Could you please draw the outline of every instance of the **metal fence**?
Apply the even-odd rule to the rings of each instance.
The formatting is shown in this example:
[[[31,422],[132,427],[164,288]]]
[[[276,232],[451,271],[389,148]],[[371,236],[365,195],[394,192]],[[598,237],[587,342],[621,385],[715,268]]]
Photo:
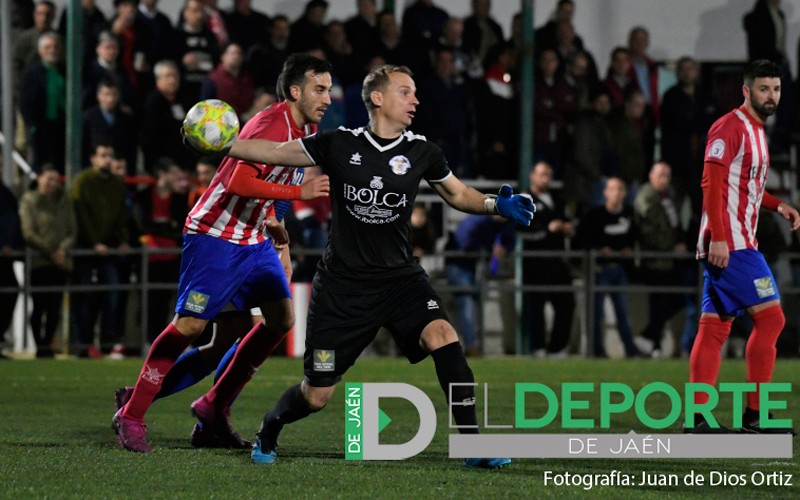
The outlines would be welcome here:
[[[514,294],[518,297],[527,292],[574,294],[580,307],[575,310],[575,319],[583,325],[579,351],[584,354],[592,338],[595,301],[590,299],[597,293],[624,292],[632,294],[669,293],[693,295],[699,301],[702,296],[702,270],[692,254],[685,252],[651,252],[637,251],[629,255],[606,255],[594,250],[586,251],[526,251],[508,255],[507,261],[514,264],[499,279],[490,276],[488,270],[489,254],[485,252],[470,252],[450,251],[438,252],[427,261],[427,268],[435,288],[440,294],[471,293],[483,305],[492,290]],[[180,249],[131,248],[125,255],[139,263],[129,283],[114,285],[94,284],[90,285],[32,286],[30,277],[32,260],[35,251],[29,248],[11,256],[25,263],[23,278],[18,287],[0,288],[0,294],[21,294],[23,317],[28,318],[30,314],[29,299],[32,292],[60,292],[64,293],[116,291],[134,293],[138,298],[137,327],[142,349],[147,346],[148,295],[155,290],[175,290],[178,283],[159,280],[158,276],[150,276],[149,257],[156,254],[180,254]],[[598,267],[598,258],[632,259],[632,266],[650,259],[667,259],[698,266],[697,283],[676,286],[647,285],[634,282],[624,286],[596,286],[594,277]],[[569,262],[572,273],[571,285],[529,285],[512,278],[521,259],[517,257],[528,259],[545,259],[559,258]],[[476,280],[474,286],[456,286],[448,284],[443,273],[446,259],[456,257],[476,260]],[[525,332],[520,320],[522,312],[517,299],[515,328],[516,354],[526,354],[526,340],[530,332]],[[292,249],[293,256],[319,257],[321,250]],[[793,286],[781,286],[782,296],[800,296],[800,288]],[[72,257],[89,257],[99,255],[93,250],[73,250]],[[62,318],[64,332],[68,333],[69,317],[68,312]],[[800,259],[799,253],[782,254],[781,259]],[[484,317],[476,318],[480,333]],[[108,256],[122,256],[118,251],[110,251]]]

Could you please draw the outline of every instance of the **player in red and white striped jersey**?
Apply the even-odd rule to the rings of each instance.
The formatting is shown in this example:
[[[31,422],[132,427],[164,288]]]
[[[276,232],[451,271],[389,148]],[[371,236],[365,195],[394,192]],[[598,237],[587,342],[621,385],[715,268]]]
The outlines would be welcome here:
[[[244,311],[260,306],[265,318],[242,339],[231,364],[225,372],[225,383],[217,383],[207,396],[207,408],[193,407],[193,411],[204,424],[201,429],[228,447],[246,447],[250,444],[233,431],[228,420],[230,403],[294,324],[294,318],[288,282],[281,260],[268,235],[276,234],[273,200],[308,199],[329,195],[328,176],[318,176],[301,185],[289,185],[300,178],[295,169],[265,165],[226,158],[206,191],[192,210],[185,223],[179,288],[175,319],[154,341],[129,400],[114,416],[112,423],[122,447],[137,452],[153,451],[146,440],[145,413],[162,386],[165,377],[183,351],[204,329],[207,323],[225,310]],[[307,55],[291,55],[285,63],[280,80],[287,101],[276,104],[262,111],[242,128],[242,137],[288,140],[303,137],[318,123],[330,102],[331,64]]]
[[[770,61],[758,60],[749,64],[745,70],[743,90],[744,104],[721,118],[711,128],[708,135],[702,184],[704,201],[697,253],[705,268],[705,285],[699,331],[690,357],[690,382],[715,385],[721,361],[721,349],[728,337],[734,316],[746,312],[752,317],[754,326],[746,347],[747,382],[758,384],[770,381],[776,358],[776,343],[785,322],[775,281],[763,256],[757,249],[756,233],[760,207],[776,211],[791,223],[793,231],[800,227],[800,216],[794,208],[765,191],[765,187],[769,166],[769,153],[763,123],[776,111],[781,95],[780,68]],[[741,421],[734,419],[735,426],[752,433],[791,432],[791,429],[771,429],[761,426],[759,415],[759,388],[756,384],[756,390],[747,394],[747,408]],[[716,426],[709,409],[695,414],[694,425],[687,423],[686,432],[707,433],[728,432],[725,428]],[[706,404],[710,399],[706,393],[696,393],[694,400],[696,404]]]

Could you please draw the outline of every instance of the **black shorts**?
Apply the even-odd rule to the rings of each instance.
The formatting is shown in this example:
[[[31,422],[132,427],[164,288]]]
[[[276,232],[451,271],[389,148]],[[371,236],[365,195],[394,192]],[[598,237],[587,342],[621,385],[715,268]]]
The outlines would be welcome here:
[[[419,346],[420,335],[425,327],[434,320],[441,319],[448,320],[442,301],[430,285],[425,274],[411,277],[404,277],[374,293],[364,292],[360,293],[333,291],[320,284],[319,279],[315,279],[308,316],[304,361],[304,373],[309,385],[317,387],[329,387],[336,384],[364,350],[373,340],[382,326],[388,329],[401,352],[413,363],[421,362],[429,354]]]

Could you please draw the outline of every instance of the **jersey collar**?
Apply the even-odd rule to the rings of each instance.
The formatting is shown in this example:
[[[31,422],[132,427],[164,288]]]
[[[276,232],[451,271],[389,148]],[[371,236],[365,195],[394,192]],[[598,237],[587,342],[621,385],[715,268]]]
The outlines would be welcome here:
[[[384,152],[391,149],[399,144],[404,139],[404,134],[402,134],[394,141],[382,147],[373,137],[369,131],[365,128],[364,132],[367,139],[379,152]]]

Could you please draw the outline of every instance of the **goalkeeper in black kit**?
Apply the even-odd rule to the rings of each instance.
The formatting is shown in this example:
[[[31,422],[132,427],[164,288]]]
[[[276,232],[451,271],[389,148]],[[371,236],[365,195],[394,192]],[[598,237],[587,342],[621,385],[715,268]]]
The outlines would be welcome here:
[[[452,174],[440,148],[408,130],[419,103],[411,73],[406,67],[386,65],[372,71],[365,79],[361,95],[371,116],[368,126],[352,130],[342,128],[286,143],[255,140],[235,142],[228,155],[260,163],[300,166],[316,165],[330,177],[333,213],[330,236],[326,250],[315,277],[308,319],[303,382],[288,388],[264,420],[251,454],[254,463],[272,464],[277,458],[278,435],[283,427],[322,409],[331,398],[335,386],[383,326],[389,330],[399,348],[412,364],[432,356],[438,379],[448,401],[455,421],[462,433],[478,433],[473,385],[474,377],[437,293],[433,290],[409,243],[410,218],[421,179],[425,179],[450,206],[467,213],[503,216],[528,226],[536,210],[529,196],[514,194],[509,186],[504,186],[497,197],[488,196],[467,186]],[[511,464],[509,458],[474,458],[464,460],[467,467],[495,469]]]

